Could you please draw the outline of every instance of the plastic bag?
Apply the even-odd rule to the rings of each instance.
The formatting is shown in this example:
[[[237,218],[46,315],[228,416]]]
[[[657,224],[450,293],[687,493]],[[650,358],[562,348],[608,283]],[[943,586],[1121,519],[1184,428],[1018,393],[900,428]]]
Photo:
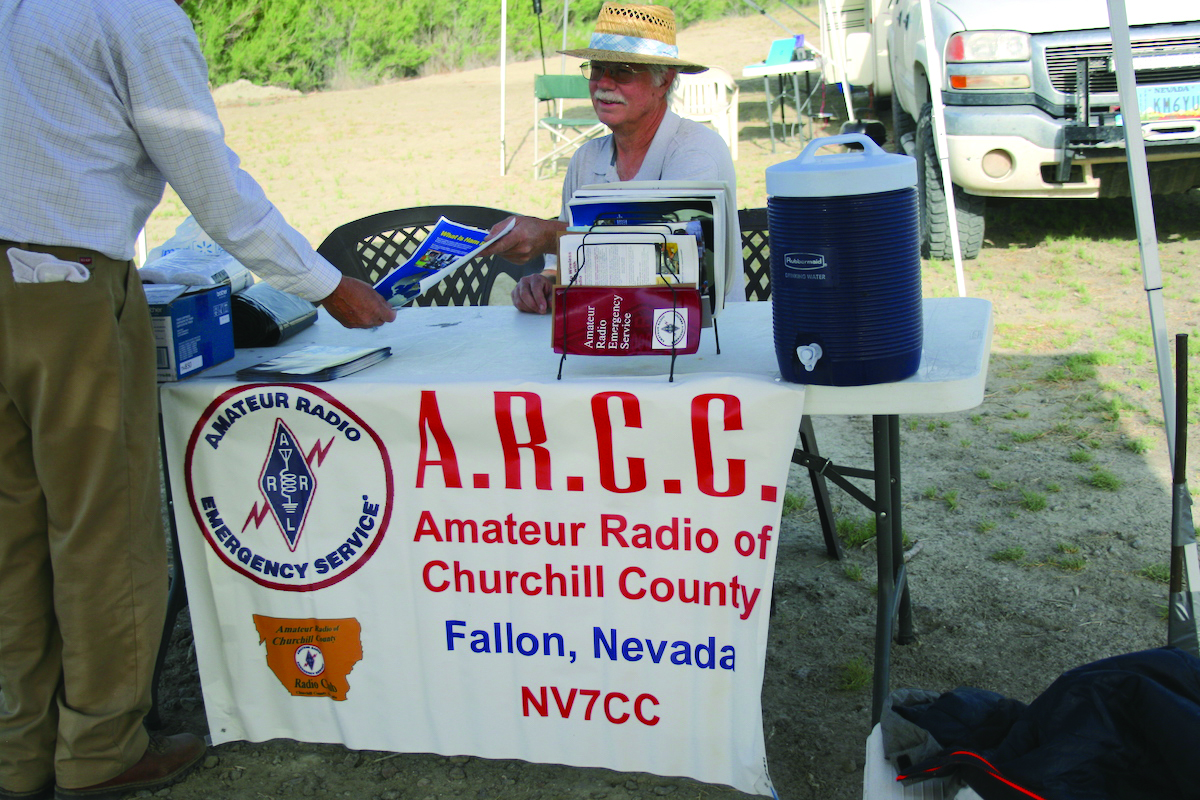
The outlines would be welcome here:
[[[225,251],[210,255],[199,250],[179,249],[153,260],[149,260],[139,271],[143,283],[178,284],[192,286],[229,282],[233,293],[239,292],[254,284],[254,275]]]
[[[207,234],[190,214],[177,228],[175,232],[166,242],[150,251],[147,257],[146,264],[171,253],[177,250],[195,250],[204,254],[214,256],[223,254],[227,251]]]

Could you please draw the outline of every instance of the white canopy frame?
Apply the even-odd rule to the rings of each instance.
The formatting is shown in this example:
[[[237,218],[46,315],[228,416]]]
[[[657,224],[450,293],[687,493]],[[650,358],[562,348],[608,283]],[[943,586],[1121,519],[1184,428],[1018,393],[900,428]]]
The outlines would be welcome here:
[[[1125,0],[1107,0],[1120,103],[1124,127],[1126,150],[1144,286],[1146,292],[1169,454],[1176,479],[1173,489],[1172,520],[1172,566],[1175,573],[1181,568],[1186,579],[1187,591],[1183,591],[1181,583],[1170,588],[1168,624],[1168,643],[1197,655],[1197,628],[1195,612],[1200,588],[1200,573],[1190,497],[1178,459],[1183,459],[1186,449],[1180,442],[1187,432],[1177,430],[1176,394],[1171,365],[1170,345],[1163,301],[1163,287],[1152,199],[1133,61]]]

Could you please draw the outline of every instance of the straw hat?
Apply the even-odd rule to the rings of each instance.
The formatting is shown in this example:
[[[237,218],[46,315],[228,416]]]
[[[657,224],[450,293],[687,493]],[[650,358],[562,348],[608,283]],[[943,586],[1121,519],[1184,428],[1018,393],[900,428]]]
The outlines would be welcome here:
[[[589,47],[585,49],[556,51],[563,54],[597,61],[661,65],[675,67],[681,72],[694,74],[706,71],[708,67],[679,59],[676,38],[675,16],[670,9],[659,5],[620,4],[605,2],[599,13]]]

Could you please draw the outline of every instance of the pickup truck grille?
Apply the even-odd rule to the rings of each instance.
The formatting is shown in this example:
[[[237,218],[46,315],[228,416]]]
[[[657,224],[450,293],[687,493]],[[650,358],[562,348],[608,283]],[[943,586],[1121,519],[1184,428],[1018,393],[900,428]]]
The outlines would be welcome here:
[[[1045,51],[1046,61],[1051,83],[1056,90],[1069,94],[1076,92],[1076,60],[1083,57],[1094,59],[1090,73],[1090,89],[1092,93],[1114,92],[1118,90],[1116,75],[1106,67],[1098,68],[1098,60],[1111,60],[1112,52],[1111,42],[1083,45],[1047,47]],[[1175,52],[1200,53],[1200,36],[1182,38],[1145,39],[1131,42],[1132,56],[1170,53]],[[1200,65],[1160,70],[1145,70],[1136,72],[1137,83],[1141,85],[1181,83],[1200,81]]]

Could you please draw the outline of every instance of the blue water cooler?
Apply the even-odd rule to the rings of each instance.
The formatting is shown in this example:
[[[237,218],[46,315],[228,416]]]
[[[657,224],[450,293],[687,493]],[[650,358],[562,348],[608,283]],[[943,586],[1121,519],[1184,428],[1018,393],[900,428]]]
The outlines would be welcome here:
[[[921,358],[923,323],[915,159],[886,152],[865,135],[847,134],[812,140],[796,159],[766,168],[774,340],[780,371],[785,380],[808,384],[852,386],[902,381],[916,372]],[[856,142],[863,150],[817,156],[819,147]]]

